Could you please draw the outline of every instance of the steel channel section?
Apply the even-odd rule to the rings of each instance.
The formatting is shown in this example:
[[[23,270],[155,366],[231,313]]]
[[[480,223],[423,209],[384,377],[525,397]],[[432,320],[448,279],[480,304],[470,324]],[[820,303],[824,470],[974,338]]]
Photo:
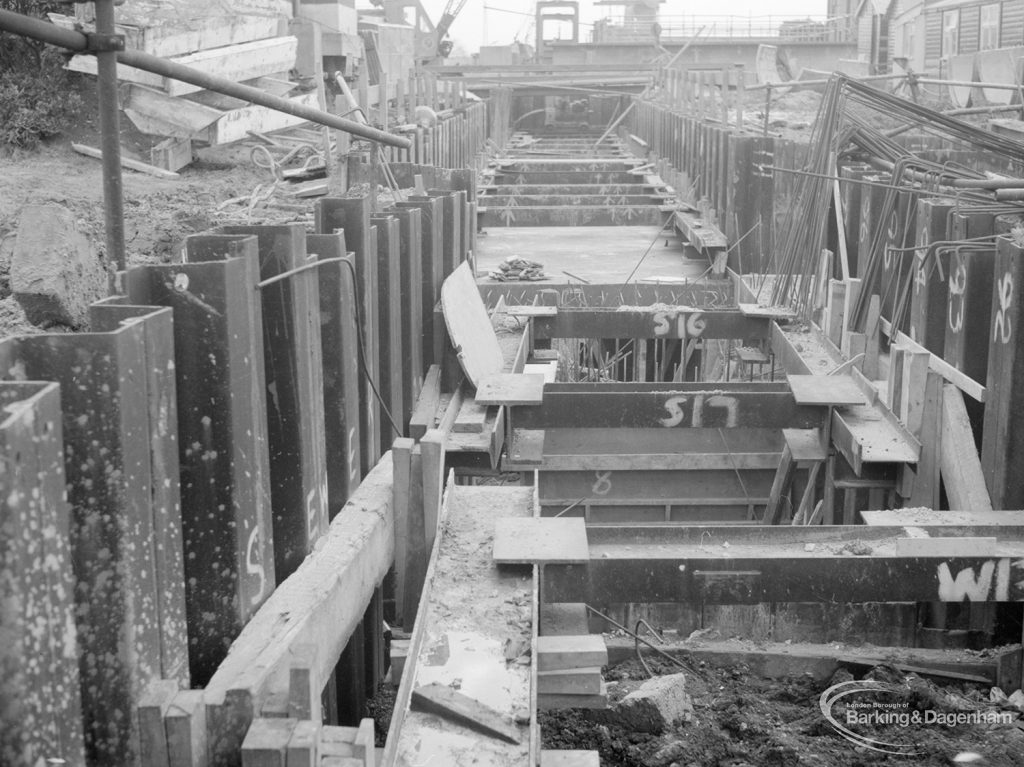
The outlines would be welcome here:
[[[113,710],[132,711],[140,688],[163,672],[151,501],[152,482],[148,378],[146,374],[146,320],[123,324],[111,333],[47,334],[17,337],[0,345],[3,368],[33,380],[55,381],[60,384],[67,490],[72,512],[70,534],[78,640],[78,655],[87,752],[100,764],[120,764],[138,752],[138,731],[133,717],[112,718],[103,714]],[[169,353],[165,365],[174,362]]]
[[[70,547],[70,510],[65,485],[60,388],[55,382],[0,382],[0,402],[5,410],[0,426],[0,446],[6,459],[0,478],[0,529],[11,532],[0,537],[0,579],[5,607],[0,613],[0,628],[5,638],[0,664],[7,698],[0,712],[0,763],[44,763],[49,754],[58,753],[71,764],[85,764],[78,658],[75,653],[75,586]],[[51,626],[64,626],[63,632],[39,630],[40,615]]]
[[[770,337],[770,320],[762,317],[747,317],[736,311],[664,311],[660,312],[642,311],[562,309],[554,317],[538,317],[533,320],[535,338],[616,338],[620,339],[637,338],[685,338],[742,339],[748,341],[760,341]]]
[[[404,378],[402,344],[402,313],[405,307],[400,303],[401,289],[401,264],[399,250],[400,226],[396,218],[389,216],[371,217],[377,233],[378,293],[378,303],[381,310],[380,316],[381,338],[380,362],[381,370],[379,389],[393,420],[400,430],[404,427],[401,419],[404,409],[402,383]],[[381,445],[390,445],[394,439],[403,435],[394,433],[391,421],[384,418],[381,422]]]
[[[264,357],[267,392],[266,404],[270,455],[271,496],[273,507],[274,562],[276,582],[280,582],[297,569],[327,526],[327,476],[326,472],[318,276],[316,270],[309,270],[263,288],[260,292],[263,314]],[[260,280],[264,280],[305,265],[307,261],[305,228],[298,224],[279,226],[225,227],[226,234],[256,235],[259,249]]]
[[[381,455],[380,431],[378,426],[382,417],[379,404],[367,382],[367,375],[376,383],[380,380],[379,344],[380,334],[378,307],[378,270],[375,254],[376,244],[371,236],[370,203],[367,197],[354,198],[322,198],[314,205],[315,229],[318,234],[329,234],[343,229],[347,248],[355,254],[363,348],[366,368],[360,378],[360,401],[362,405],[360,426],[361,444],[361,474],[366,477]]]
[[[403,308],[401,334],[402,340],[403,406],[400,424],[406,429],[421,388],[425,370],[423,360],[422,264],[421,253],[422,242],[421,223],[421,210],[414,208],[395,208],[387,209],[387,213],[398,219],[400,226],[399,250],[401,283],[399,293],[400,304]]]
[[[307,251],[323,260],[346,256],[353,268],[343,263],[328,263],[318,268],[320,315],[320,332],[322,353],[328,510],[328,519],[333,519],[360,483],[362,475],[360,455],[361,447],[359,393],[360,378],[356,313],[357,305],[354,276],[354,255],[346,252],[344,233],[306,234]]]
[[[931,601],[1024,601],[1024,566],[1020,552],[1024,528],[999,526],[999,536],[1013,554],[920,557],[871,554],[865,556],[830,554],[826,545],[857,541],[870,547],[873,541],[906,537],[904,528],[820,526],[813,531],[734,526],[722,527],[592,527],[587,528],[592,560],[586,565],[545,565],[541,595],[544,602],[583,602],[591,604],[667,602],[721,604],[752,604],[766,602],[873,602],[883,593],[890,602]],[[992,527],[965,526],[931,530],[934,536],[965,537],[992,535]],[[820,553],[788,553],[780,549],[787,544],[804,546],[813,542]],[[647,546],[654,551],[648,555],[642,551]]]
[[[190,352],[175,355],[178,441],[191,670],[193,683],[204,685],[226,654],[225,638],[234,638],[274,589],[273,538],[261,306],[256,286],[259,279],[256,237],[200,236],[186,239],[188,264],[136,267],[127,274],[129,298],[135,302],[171,307],[174,312],[174,348]]]

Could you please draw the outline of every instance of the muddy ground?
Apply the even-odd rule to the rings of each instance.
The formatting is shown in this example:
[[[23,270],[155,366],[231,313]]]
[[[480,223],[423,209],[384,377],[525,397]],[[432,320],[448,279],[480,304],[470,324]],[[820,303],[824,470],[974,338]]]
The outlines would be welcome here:
[[[704,680],[689,675],[686,684],[694,705],[693,719],[659,735],[631,732],[582,709],[543,713],[541,717],[543,749],[598,749],[603,767],[768,767],[798,765],[842,766],[904,764],[924,765],[949,765],[959,763],[1004,767],[1024,765],[1024,731],[1019,724],[958,726],[888,727],[868,733],[884,741],[916,744],[922,753],[909,757],[877,753],[846,741],[830,726],[819,711],[819,696],[830,683],[817,682],[809,677],[771,681],[750,674],[744,665],[729,669],[698,666]],[[865,677],[905,685],[910,709],[948,711],[982,707],[988,709],[989,690],[972,685],[937,686],[929,681],[879,666]],[[647,677],[636,659],[605,671],[610,698],[618,700]],[[680,669],[655,657],[646,661],[655,674],[677,673]]]

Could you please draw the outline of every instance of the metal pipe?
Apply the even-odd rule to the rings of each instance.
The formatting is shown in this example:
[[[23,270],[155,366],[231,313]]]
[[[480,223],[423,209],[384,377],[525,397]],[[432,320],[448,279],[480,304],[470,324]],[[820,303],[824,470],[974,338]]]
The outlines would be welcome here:
[[[126,270],[126,250],[124,224],[123,193],[119,128],[119,113],[117,67],[117,51],[110,47],[106,50],[96,52],[98,81],[99,120],[101,137],[105,230],[108,261],[112,262],[118,271]],[[115,33],[114,0],[98,0],[94,3],[97,34],[110,39]]]
[[[340,130],[365,139],[405,149],[412,145],[409,139],[348,120],[230,80],[213,75],[136,50],[128,50],[115,53],[117,62],[159,75],[195,85],[199,87],[292,115],[298,118]],[[0,30],[7,31],[79,52],[88,52],[88,35],[61,28],[53,24],[0,9]]]

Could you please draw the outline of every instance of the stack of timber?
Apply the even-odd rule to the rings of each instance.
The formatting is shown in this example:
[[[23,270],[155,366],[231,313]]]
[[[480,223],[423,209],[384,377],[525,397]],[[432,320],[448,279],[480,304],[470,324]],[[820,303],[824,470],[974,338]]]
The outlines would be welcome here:
[[[156,2],[142,2],[118,6],[116,33],[124,36],[127,49],[138,50],[205,73],[248,85],[307,107],[324,109],[323,97],[314,86],[291,81],[293,69],[308,77],[315,73],[315,60],[302,64],[317,47],[311,40],[318,36],[309,20],[291,19],[291,5],[273,0],[245,0],[227,9],[211,10],[208,4],[190,0],[170,6]],[[150,163],[171,172],[192,163],[194,147],[228,144],[249,137],[250,132],[265,133],[302,124],[301,118],[202,89],[198,86],[119,64],[116,70],[122,85],[121,105],[124,113],[140,132],[165,139],[151,149]],[[93,29],[92,4],[79,5],[74,16],[50,14],[50,20],[60,27]],[[78,54],[67,65],[73,71],[96,75],[98,62],[92,54]]]
[[[608,664],[607,650],[602,636],[586,634],[575,636],[540,636],[537,641],[538,659],[538,706],[541,710],[573,708],[607,708],[607,688],[601,677],[601,667]]]
[[[374,721],[368,718],[361,721],[358,727],[347,727],[323,725],[316,721],[287,718],[263,718],[253,720],[241,749],[242,767],[283,767],[294,765],[302,767],[374,767],[376,760],[374,744]]]

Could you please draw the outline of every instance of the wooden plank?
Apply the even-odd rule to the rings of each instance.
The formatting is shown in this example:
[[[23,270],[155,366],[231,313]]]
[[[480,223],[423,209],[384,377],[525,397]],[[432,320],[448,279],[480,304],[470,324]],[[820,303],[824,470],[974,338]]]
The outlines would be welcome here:
[[[584,520],[577,518],[513,518],[498,520],[495,527],[492,559],[496,564],[512,564],[585,563],[590,559]]]
[[[207,766],[205,709],[202,690],[180,690],[173,698],[164,717],[164,726],[167,740],[168,762],[170,767],[203,767]]]
[[[941,375],[945,380],[958,386],[966,395],[979,402],[986,402],[986,387],[971,378],[937,355],[931,354],[929,361],[929,369]],[[879,321],[882,332],[888,334],[893,343],[915,352],[927,351],[908,336],[902,332],[897,332],[893,338],[891,323],[882,317]]]
[[[606,666],[608,662],[607,650],[603,637],[599,635],[588,634],[576,636],[539,636],[537,642],[538,655],[536,661],[539,672]]]
[[[267,39],[257,39],[211,49],[201,49],[196,52],[170,58],[170,62],[188,66],[199,71],[239,82],[288,71],[296,65],[297,38],[290,36],[280,36]],[[202,90],[199,86],[162,76],[119,63],[117,67],[118,81],[135,83],[160,90],[173,98]],[[73,57],[66,68],[72,71],[97,75],[96,56],[81,54]]]
[[[512,744],[519,744],[521,740],[520,734],[510,721],[506,722],[498,713],[470,697],[443,685],[432,683],[412,690],[412,709],[435,714],[446,720],[457,723]]]
[[[476,382],[476,402],[485,406],[499,405],[516,406],[527,406],[543,404],[545,382],[544,375],[491,373],[481,376]]]
[[[291,719],[303,720],[322,721],[321,696],[323,682],[315,676],[316,660],[316,647],[311,645],[299,645],[292,649],[288,679],[287,714]]]
[[[296,722],[286,749],[286,767],[321,767],[318,753],[321,725],[320,721],[300,720]]]
[[[420,287],[421,295],[420,306],[422,313],[421,323],[423,344],[422,359],[424,364],[440,364],[441,359],[435,359],[434,342],[435,336],[442,331],[434,326],[434,310],[441,296],[441,289],[445,275],[443,269],[443,204],[439,198],[422,198],[396,203],[396,208],[411,208],[420,210],[420,244],[421,280]]]
[[[788,375],[787,379],[793,392],[795,401],[801,405],[838,406],[865,405],[865,399],[859,387],[847,376]]]
[[[441,304],[448,333],[456,350],[460,365],[473,386],[479,388],[482,380],[491,375],[500,374],[504,367],[503,356],[468,263],[463,263],[445,279],[441,289]],[[501,404],[481,401],[478,393],[477,400],[484,404]]]
[[[602,685],[601,667],[591,667],[589,668],[567,669],[555,671],[538,672],[538,694],[600,694]]]
[[[765,306],[754,303],[746,303],[740,302],[737,307],[742,315],[750,317],[760,317],[783,321],[792,319],[796,317],[796,313],[791,308],[780,306]]]
[[[403,413],[401,419],[402,424],[408,424],[423,385],[424,367],[423,354],[424,334],[422,300],[422,235],[419,209],[396,207],[387,211],[399,219],[400,229],[399,251],[401,282],[399,300],[402,307],[402,348],[403,360],[402,367],[405,372],[403,379]]]
[[[419,443],[422,453],[422,465],[423,521],[425,534],[426,550],[431,549],[438,529],[445,474],[445,436],[440,430],[429,430]]]
[[[917,436],[922,446],[916,468],[913,492],[910,499],[910,506],[915,507],[935,508],[939,506],[940,494],[940,462],[941,444],[944,435],[942,426],[943,404],[942,380],[935,372],[928,372],[924,390],[924,401]]]
[[[164,724],[164,718],[178,690],[178,683],[174,680],[152,680],[140,697],[137,714],[139,720],[140,758],[144,764],[156,767],[165,767],[169,766],[168,747]]]
[[[532,317],[552,317],[558,314],[559,309],[555,306],[512,305],[503,309],[502,313],[508,316],[529,318]]]
[[[457,432],[479,433],[483,431],[488,416],[487,407],[476,402],[474,397],[465,397],[462,402],[451,430]]]
[[[424,379],[421,391],[409,423],[410,436],[417,441],[429,430],[434,428],[441,395],[441,370],[439,365],[431,365]]]
[[[789,490],[796,470],[796,465],[793,453],[787,443],[783,450],[770,491],[766,508],[762,520],[762,524],[769,525],[778,524],[781,518],[781,513],[783,498],[783,494]]]
[[[165,179],[179,179],[181,174],[123,156],[119,159],[122,167]],[[102,159],[103,155],[101,150],[78,143],[72,143],[71,145],[74,151],[80,154],[97,159]]]
[[[539,339],[566,338],[655,338],[690,339],[694,338],[763,340],[769,338],[771,320],[767,317],[745,315],[736,311],[696,311],[687,307],[660,308],[656,305],[651,307],[637,306],[622,306],[616,311],[562,308],[553,317],[534,317],[533,322],[534,338]]]
[[[405,617],[406,594],[410,552],[410,523],[412,496],[412,453],[415,443],[413,439],[401,438],[395,440],[392,447],[393,467],[393,494],[395,557],[395,614],[401,618]]]
[[[333,521],[314,552],[306,558],[293,575],[281,584],[244,628],[204,690],[211,762],[218,765],[237,758],[237,753],[251,718],[266,694],[270,681],[287,671],[295,646],[312,644],[318,648],[315,677],[327,680],[346,644],[360,622],[376,588],[388,570],[394,554],[391,453],[381,459]]]
[[[876,293],[870,297],[867,318],[864,328],[866,336],[866,345],[864,362],[862,367],[865,377],[869,380],[875,380],[879,374],[878,362],[879,358],[879,348],[881,331],[880,320],[880,298]]]
[[[951,383],[942,386],[940,453],[941,474],[950,505],[954,509],[969,510],[973,512],[984,512],[992,510],[992,505],[967,411],[961,391]]]
[[[541,752],[540,767],[600,767],[600,755],[598,751],[569,750],[545,750]]]
[[[255,719],[249,728],[242,744],[240,752],[242,767],[286,767],[286,751],[292,732],[297,724],[294,719]]]
[[[537,705],[539,710],[544,711],[576,708],[587,709],[603,709],[608,707],[607,685],[603,685],[601,693],[596,695],[539,693],[537,697]]]
[[[302,124],[306,120],[288,113],[257,105],[251,105],[226,112],[208,129],[207,140],[212,145],[220,145],[246,139],[254,132],[267,133]],[[295,105],[318,109],[320,104],[316,90],[286,98]]]
[[[406,308],[399,302],[402,282],[400,256],[400,224],[397,218],[389,216],[375,216],[370,219],[375,226],[377,234],[378,292],[377,304],[379,312],[378,322],[381,332],[379,342],[379,359],[380,375],[378,387],[392,418],[382,418],[380,424],[382,445],[386,445],[399,434],[394,434],[393,421],[401,428],[400,415],[403,411],[403,381],[409,374],[403,368],[402,329],[402,315]]]
[[[136,85],[124,87],[125,94],[122,98],[122,108],[125,114],[141,132],[151,135],[165,136],[182,139],[199,138],[205,137],[209,128],[222,116],[222,111],[187,100],[174,99],[159,91]]]

